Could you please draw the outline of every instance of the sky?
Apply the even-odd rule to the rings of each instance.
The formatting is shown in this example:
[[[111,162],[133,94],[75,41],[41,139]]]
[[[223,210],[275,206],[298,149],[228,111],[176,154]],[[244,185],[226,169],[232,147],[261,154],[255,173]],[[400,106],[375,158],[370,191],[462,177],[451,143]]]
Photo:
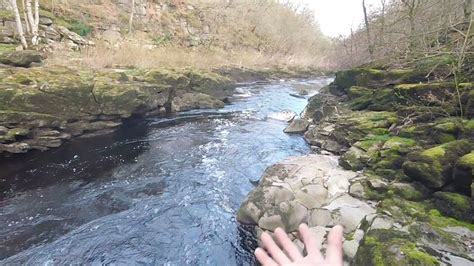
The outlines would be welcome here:
[[[362,0],[290,0],[293,2],[306,5],[311,9],[315,11],[316,19],[317,19],[324,34],[332,37],[336,37],[342,35],[346,36],[350,34],[351,27],[355,29],[362,23],[364,19],[362,5]],[[380,5],[380,0],[366,0],[367,7],[371,9],[376,8]]]

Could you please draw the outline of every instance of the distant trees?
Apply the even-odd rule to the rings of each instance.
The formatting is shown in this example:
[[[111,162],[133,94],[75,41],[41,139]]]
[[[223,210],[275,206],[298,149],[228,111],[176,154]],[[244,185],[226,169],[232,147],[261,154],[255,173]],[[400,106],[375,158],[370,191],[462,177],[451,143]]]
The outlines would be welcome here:
[[[360,28],[354,30],[350,36],[343,37],[337,41],[334,51],[334,56],[331,61],[340,66],[347,67],[365,63],[369,61],[381,59],[393,61],[404,60],[411,58],[443,56],[454,58],[458,58],[457,54],[461,52],[467,56],[473,55],[474,41],[474,28],[472,24],[473,17],[472,12],[473,6],[471,0],[380,0],[378,9],[372,10],[366,6],[367,1],[361,0],[364,20]],[[365,46],[369,49],[359,49]]]

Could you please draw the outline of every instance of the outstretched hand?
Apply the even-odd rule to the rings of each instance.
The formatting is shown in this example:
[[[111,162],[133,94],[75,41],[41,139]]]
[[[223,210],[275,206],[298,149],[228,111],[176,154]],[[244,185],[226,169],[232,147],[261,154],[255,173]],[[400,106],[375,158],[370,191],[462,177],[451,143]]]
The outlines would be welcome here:
[[[262,248],[258,248],[255,250],[255,254],[258,261],[264,266],[291,265],[307,265],[318,266],[322,265],[335,266],[343,266],[343,260],[342,242],[343,234],[343,228],[340,226],[336,226],[329,231],[328,240],[328,244],[325,257],[320,253],[320,248],[310,230],[306,224],[299,225],[299,232],[306,249],[307,254],[305,257],[290,239],[283,229],[279,228],[275,230],[274,235],[278,242],[278,245],[271,236],[265,232],[260,236],[265,250]]]

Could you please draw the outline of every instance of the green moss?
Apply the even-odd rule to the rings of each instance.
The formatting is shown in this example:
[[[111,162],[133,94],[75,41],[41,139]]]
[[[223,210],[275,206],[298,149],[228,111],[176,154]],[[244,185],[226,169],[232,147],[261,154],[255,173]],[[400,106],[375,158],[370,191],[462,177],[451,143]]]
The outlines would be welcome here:
[[[400,84],[393,87],[397,90],[402,91],[407,91],[424,90],[428,89],[431,90],[433,89],[452,88],[454,87],[454,83],[448,82],[444,83],[426,83],[406,84]]]
[[[418,248],[411,236],[406,233],[390,229],[381,229],[377,230],[372,230],[368,232],[362,241],[355,258],[353,265],[434,265],[438,265],[439,261],[432,256]]]
[[[456,227],[456,226],[468,228],[469,230],[474,231],[474,224],[472,223],[461,221],[451,217],[447,217],[443,215],[442,215],[440,211],[436,209],[431,209],[429,212],[430,225],[431,224],[437,228]]]
[[[461,157],[458,161],[458,165],[462,167],[474,169],[474,151],[472,151],[472,152]]]
[[[451,133],[457,133],[459,129],[459,128],[458,124],[452,121],[448,121],[448,122],[441,123],[434,126],[434,129],[436,129],[442,132]]]
[[[438,146],[421,152],[421,156],[428,158],[432,160],[438,160],[442,157],[445,156],[446,151],[444,147],[445,146]]]
[[[441,211],[445,215],[458,219],[465,220],[470,222],[474,219],[471,206],[471,200],[469,197],[455,193],[447,192],[435,192],[434,195],[434,203],[437,209]]]
[[[439,265],[440,263],[436,258],[425,252],[421,251],[412,243],[409,243],[402,247],[402,250],[404,253],[408,258],[410,265]]]

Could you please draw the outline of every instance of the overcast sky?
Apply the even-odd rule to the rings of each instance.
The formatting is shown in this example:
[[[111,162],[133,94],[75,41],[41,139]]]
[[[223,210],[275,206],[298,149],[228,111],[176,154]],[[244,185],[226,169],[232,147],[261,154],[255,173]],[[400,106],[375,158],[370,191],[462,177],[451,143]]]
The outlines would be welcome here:
[[[305,4],[316,12],[316,17],[320,24],[322,32],[329,36],[336,37],[339,35],[349,35],[351,27],[356,28],[363,22],[363,17],[362,0],[289,0],[291,1]],[[367,7],[375,8],[379,6],[380,0],[366,0]]]

